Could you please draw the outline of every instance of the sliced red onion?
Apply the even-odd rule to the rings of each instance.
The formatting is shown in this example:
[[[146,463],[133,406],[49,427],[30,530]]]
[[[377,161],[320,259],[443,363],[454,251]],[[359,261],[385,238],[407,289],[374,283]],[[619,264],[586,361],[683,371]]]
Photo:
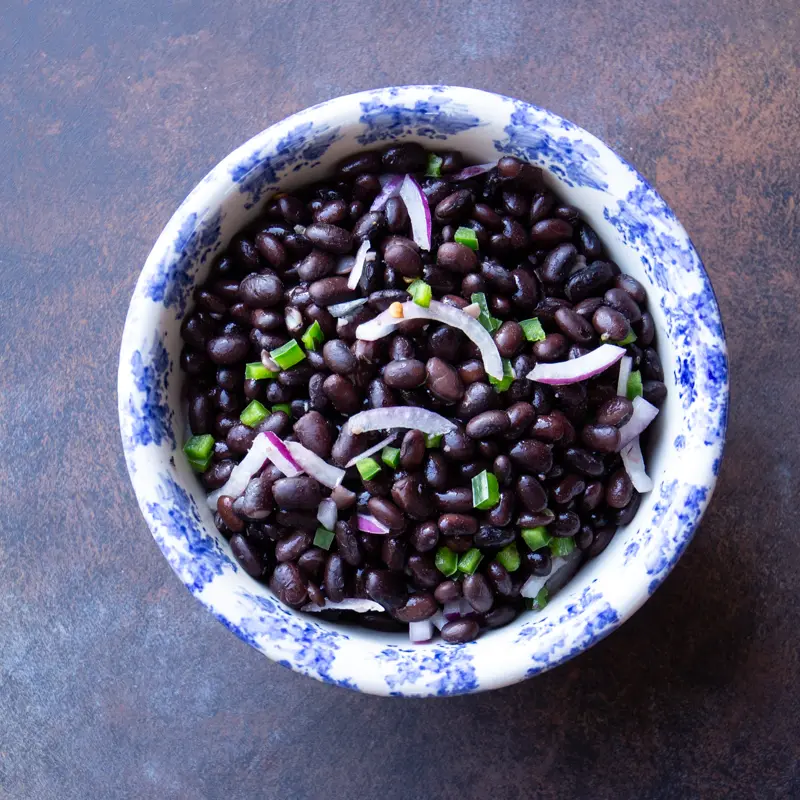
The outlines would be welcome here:
[[[216,510],[218,498],[223,495],[237,498],[243,494],[250,480],[263,466],[268,459],[270,448],[270,442],[263,433],[256,436],[248,452],[239,464],[234,467],[228,479],[224,485],[207,496],[207,503],[212,510]]]
[[[463,308],[462,311],[477,320],[480,315],[481,311],[479,304],[473,303]]]
[[[361,514],[357,514],[356,517],[357,529],[365,533],[380,535],[384,535],[389,533],[389,528],[371,515]]]
[[[317,514],[317,518],[324,528],[330,531],[334,531],[338,517],[338,509],[334,500],[330,498],[325,498],[319,503]]]
[[[621,456],[624,467],[630,478],[634,488],[640,493],[646,493],[652,490],[653,486],[653,480],[647,475],[641,450],[639,437],[637,436],[621,450]]]
[[[409,638],[412,643],[424,643],[430,641],[433,637],[433,624],[430,619],[414,622],[409,623]]]
[[[431,250],[431,236],[432,232],[430,208],[428,204],[427,198],[419,184],[412,175],[407,174],[401,184],[399,194],[405,204],[411,225],[413,239],[420,248],[427,251]]]
[[[496,345],[490,333],[474,318],[462,310],[437,301],[430,301],[430,308],[424,308],[412,302],[403,304],[404,319],[428,319],[444,323],[464,333],[480,350],[484,367],[488,375],[500,380],[504,378],[502,360]]]
[[[461,607],[461,599],[446,602],[443,607],[443,612],[444,617],[448,622],[456,620],[462,616]]]
[[[386,309],[371,320],[359,325],[356,330],[356,338],[366,341],[376,341],[394,332],[402,319],[392,315],[390,309]]]
[[[430,618],[430,622],[440,631],[447,623],[447,621],[443,614],[441,610],[439,610]]]
[[[337,275],[342,275],[350,273],[355,263],[355,257],[350,255],[344,255],[339,258],[334,274]]]
[[[268,350],[261,350],[261,361],[264,367],[265,367],[269,370],[277,373],[281,371],[280,367],[277,364],[270,356]]]
[[[371,205],[370,211],[374,212],[382,210],[390,198],[397,196],[404,179],[403,175],[384,175],[379,177],[382,189]]]
[[[380,604],[368,599],[356,598],[346,598],[337,602],[326,599],[325,606],[320,606],[314,603],[309,603],[303,606],[301,610],[314,613],[331,610],[343,610],[364,613],[376,611],[381,612],[385,611]]]
[[[316,479],[319,483],[332,489],[337,488],[344,478],[345,471],[329,463],[298,442],[287,442],[285,445],[294,461],[310,476]]]
[[[336,504],[338,510],[343,510],[353,506],[357,499],[356,494],[342,486],[340,485],[333,487],[331,498]]]
[[[617,395],[627,397],[627,388],[628,382],[632,369],[632,358],[628,356],[624,356],[620,361],[617,388]]]
[[[415,429],[429,435],[445,434],[456,428],[455,424],[435,412],[422,408],[410,406],[393,406],[381,408],[371,409],[356,414],[345,423],[345,427],[352,433],[359,434],[379,430],[389,430],[397,428]]]
[[[619,361],[625,354],[624,348],[608,344],[604,344],[585,355],[566,361],[551,363],[539,363],[528,373],[527,378],[541,383],[552,385],[566,385],[586,380],[601,373]]]
[[[355,259],[352,271],[350,273],[347,284],[349,289],[355,290],[361,278],[366,261],[367,254],[370,249],[370,244],[369,239],[365,239],[358,248]]]
[[[623,448],[644,431],[659,413],[658,409],[647,401],[642,397],[636,397],[633,401],[633,414],[628,422],[619,429],[620,439],[619,451]]]
[[[496,161],[479,165],[475,165],[467,167],[448,177],[453,181],[464,181],[482,174],[488,172],[496,166],[497,162]]]
[[[550,576],[549,574],[546,576],[531,575],[522,586],[520,592],[521,596],[530,599],[535,598],[539,592],[544,586]]]
[[[345,466],[345,469],[352,467],[360,460],[368,457],[381,450],[386,446],[392,443],[397,438],[397,433],[393,433],[375,445],[369,448],[362,453],[350,459]]]
[[[268,441],[267,450],[267,457],[276,467],[288,477],[293,477],[303,472],[303,468],[300,465],[292,456],[286,445],[274,432],[269,431],[262,434]]]
[[[337,318],[344,318],[352,315],[360,307],[367,303],[367,298],[360,298],[351,301],[347,301],[337,304],[332,305],[327,307],[328,312],[333,316]]]

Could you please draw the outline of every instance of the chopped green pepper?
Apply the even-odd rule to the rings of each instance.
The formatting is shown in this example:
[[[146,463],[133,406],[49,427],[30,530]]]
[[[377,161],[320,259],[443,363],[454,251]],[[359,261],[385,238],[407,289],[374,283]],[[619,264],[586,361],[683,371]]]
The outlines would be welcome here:
[[[463,573],[470,575],[474,574],[483,558],[483,556],[479,549],[475,548],[472,548],[461,555],[458,561],[457,570]]]
[[[523,330],[526,339],[530,342],[535,342],[543,340],[546,338],[546,334],[538,318],[534,317],[526,320],[524,320],[519,323]]]
[[[551,541],[552,537],[547,533],[545,526],[539,526],[532,528],[527,528],[522,530],[522,537],[525,542],[532,552],[547,546]]]
[[[515,543],[513,542],[500,550],[496,555],[496,559],[509,573],[514,572],[519,568],[521,563],[520,556]]]
[[[456,573],[458,566],[458,555],[447,547],[444,546],[437,549],[435,557],[435,567],[447,577],[449,577]]]
[[[313,540],[313,545],[321,548],[325,550],[329,550],[334,539],[335,533],[322,527],[318,527]]]
[[[477,320],[491,333],[500,327],[501,322],[490,314],[486,297],[484,292],[471,294],[471,303],[476,303],[480,308],[480,314]]]
[[[270,352],[270,357],[282,370],[286,370],[290,368],[306,358],[305,353],[295,340],[292,339],[282,346]]]
[[[563,557],[569,555],[576,547],[573,537],[554,537],[549,543],[551,555],[555,557]]]
[[[454,237],[455,242],[466,246],[475,251],[479,250],[479,244],[475,230],[469,227],[459,226],[455,232]]]
[[[302,335],[301,340],[307,351],[316,351],[319,346],[322,345],[325,339],[324,334],[317,320],[315,320]]]
[[[278,373],[268,369],[260,362],[246,363],[245,374],[245,378],[255,380],[271,379],[277,377]]]
[[[363,480],[370,480],[381,472],[381,467],[373,458],[367,457],[359,460],[356,464],[357,469]]]
[[[240,418],[241,422],[249,427],[254,428],[269,415],[269,411],[258,400],[252,400],[248,405],[241,413]]]
[[[627,396],[629,400],[632,400],[643,395],[643,385],[641,372],[637,370],[630,373],[627,384]]]
[[[381,460],[388,466],[393,469],[397,469],[399,464],[400,450],[401,449],[387,446],[381,450]]]
[[[479,474],[472,478],[473,507],[480,510],[487,510],[495,507],[498,503],[500,498],[498,481],[494,474],[484,470]]]

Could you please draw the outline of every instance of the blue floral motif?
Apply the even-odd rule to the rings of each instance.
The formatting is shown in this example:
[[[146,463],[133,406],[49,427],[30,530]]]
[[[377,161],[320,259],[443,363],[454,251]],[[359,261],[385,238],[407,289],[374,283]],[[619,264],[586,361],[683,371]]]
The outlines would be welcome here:
[[[147,510],[151,518],[157,523],[153,528],[154,537],[175,571],[193,595],[201,592],[214,578],[227,570],[238,571],[237,567],[226,554],[216,536],[206,533],[195,501],[183,487],[176,482],[173,476],[163,472],[158,478],[157,492],[160,502],[147,503]]]
[[[326,124],[317,124],[309,120],[298,125],[281,138],[275,147],[269,146],[254,151],[251,156],[235,166],[230,172],[232,180],[239,185],[239,192],[250,195],[244,206],[248,210],[256,205],[268,191],[275,188],[282,174],[290,170],[295,171],[316,164],[333,143],[342,138],[338,127],[332,128]]]
[[[277,642],[290,648],[292,657],[278,662],[289,669],[293,668],[326,682],[352,689],[358,688],[352,680],[336,678],[332,673],[335,657],[342,641],[349,638],[344,634],[323,629],[319,624],[296,614],[271,597],[244,591],[239,595],[254,612],[244,616],[235,627],[228,620],[225,624],[250,644],[257,648],[261,642]]]
[[[377,659],[393,666],[394,671],[386,675],[385,680],[392,694],[403,695],[399,688],[407,684],[424,685],[428,690],[427,695],[432,696],[456,695],[474,691],[478,686],[476,673],[469,650],[469,645],[449,645],[426,649],[414,649],[395,647],[387,647],[378,654]]]
[[[383,94],[361,103],[362,112],[360,120],[367,128],[357,139],[360,144],[365,145],[406,135],[415,135],[435,140],[445,140],[450,136],[484,125],[477,116],[470,113],[464,105],[445,97],[432,96],[427,100],[418,100],[412,106],[400,103],[388,104],[382,101]]]
[[[494,141],[498,151],[513,155],[545,167],[556,175],[570,187],[580,186],[607,191],[606,171],[600,165],[599,153],[593,145],[576,137],[577,126],[526,103],[513,101],[514,108],[509,123],[504,130],[508,139]]]
[[[170,249],[157,266],[144,289],[145,295],[155,302],[162,303],[167,308],[176,308],[178,320],[185,314],[189,295],[192,289],[197,271],[221,246],[220,238],[222,218],[221,209],[214,213],[201,215],[197,211],[187,214]]]
[[[160,338],[156,336],[149,355],[145,358],[140,350],[134,351],[130,363],[131,373],[137,394],[132,393],[128,402],[131,423],[130,442],[131,447],[153,444],[160,446],[165,441],[170,443],[173,450],[177,446],[173,426],[174,413],[170,408],[167,397],[170,373],[172,368],[167,351]]]

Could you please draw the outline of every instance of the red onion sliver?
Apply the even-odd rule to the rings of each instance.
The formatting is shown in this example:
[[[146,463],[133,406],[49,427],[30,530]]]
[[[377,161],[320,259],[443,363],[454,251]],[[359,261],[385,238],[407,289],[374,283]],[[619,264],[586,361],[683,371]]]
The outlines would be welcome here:
[[[433,637],[433,624],[430,619],[414,622],[409,623],[409,638],[412,643],[424,643],[430,641]]]
[[[357,299],[336,304],[327,307],[328,312],[333,316],[337,318],[343,318],[351,315],[359,308],[367,303],[368,298],[359,298]]]
[[[382,189],[371,205],[370,211],[375,212],[383,209],[390,198],[397,196],[404,179],[403,175],[383,175],[378,178],[381,183]]]
[[[658,409],[647,401],[642,397],[636,397],[633,401],[633,414],[630,420],[619,429],[620,439],[618,451],[623,448],[644,431],[659,413]]]
[[[293,457],[287,446],[274,432],[269,431],[262,434],[268,440],[267,451],[267,456],[272,463],[282,472],[288,477],[293,477],[303,472],[303,468],[300,465]]]
[[[334,531],[338,517],[338,509],[334,500],[330,498],[325,498],[319,503],[317,514],[317,518],[324,528],[330,531]]]
[[[381,450],[386,446],[392,443],[397,438],[397,433],[393,433],[375,445],[371,447],[362,453],[350,459],[345,466],[345,469],[352,467],[360,460],[368,457]]]
[[[410,406],[393,406],[381,408],[371,409],[356,414],[345,423],[345,427],[352,433],[359,434],[377,430],[389,430],[397,428],[415,429],[429,435],[446,434],[457,427],[454,423],[435,412],[422,408]]]
[[[460,618],[462,615],[460,598],[456,600],[449,601],[444,604],[442,612],[446,621],[453,621]]]
[[[624,356],[620,361],[617,388],[617,395],[627,397],[627,388],[628,382],[632,369],[632,358],[628,356]]]
[[[269,443],[263,432],[255,438],[248,452],[239,464],[234,467],[228,479],[224,485],[207,496],[208,507],[216,511],[218,498],[223,495],[237,498],[243,494],[251,478],[261,469],[268,459]]]
[[[448,177],[452,181],[463,181],[488,172],[496,166],[497,162],[484,163],[486,164],[469,166],[454,174]]]
[[[437,301],[431,301],[429,308],[424,308],[412,302],[403,304],[404,319],[429,319],[446,324],[464,333],[480,350],[484,367],[488,374],[498,380],[503,380],[503,367],[502,360],[496,345],[490,333],[474,318],[462,310]]]
[[[521,588],[520,593],[521,596],[529,599],[535,598],[539,592],[544,586],[550,576],[549,574],[546,576],[531,575],[526,581]],[[556,559],[552,559],[554,564]]]
[[[269,370],[277,373],[281,371],[280,367],[277,364],[270,356],[268,350],[261,350],[261,361],[264,367],[265,367]]]
[[[342,610],[353,611],[359,613],[364,613],[376,611],[381,612],[385,611],[380,604],[368,599],[356,598],[346,598],[337,602],[326,599],[325,606],[320,606],[314,603],[309,603],[303,606],[301,610],[314,613],[331,610]]]
[[[578,358],[560,362],[550,363],[539,363],[528,373],[527,378],[541,383],[552,385],[566,385],[586,380],[601,373],[619,361],[625,354],[624,348],[608,344],[604,344],[585,355]]]
[[[361,514],[357,514],[356,517],[357,529],[365,533],[380,535],[384,535],[389,533],[389,528],[371,515]]]
[[[475,319],[479,318],[481,310],[479,304],[473,303],[461,309],[467,314]]]
[[[419,184],[412,175],[407,174],[401,185],[399,193],[406,207],[410,222],[414,241],[423,250],[430,251],[432,230],[430,209],[428,203],[427,198]]]
[[[287,442],[285,445],[288,449],[294,461],[301,466],[306,473],[328,488],[334,489],[341,483],[345,475],[345,471],[329,463],[298,442]]]
[[[439,610],[430,618],[430,622],[440,631],[447,623],[447,621],[444,616],[441,610]]]
[[[349,289],[353,290],[357,287],[358,283],[361,278],[366,261],[367,254],[370,249],[370,243],[369,239],[365,239],[358,248],[352,270],[349,275],[347,285]]]
[[[640,493],[646,493],[652,490],[653,486],[653,482],[646,472],[643,457],[641,450],[639,437],[637,436],[621,450],[621,456],[624,467],[630,478],[634,488]]]
[[[356,338],[365,341],[376,341],[394,332],[402,319],[395,317],[391,313],[389,308],[380,313],[373,319],[359,325],[356,330]]]

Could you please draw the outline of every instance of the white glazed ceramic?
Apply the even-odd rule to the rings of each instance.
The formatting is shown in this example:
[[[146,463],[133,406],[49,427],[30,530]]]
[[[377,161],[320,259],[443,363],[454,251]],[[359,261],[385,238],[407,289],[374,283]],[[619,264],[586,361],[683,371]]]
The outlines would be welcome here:
[[[722,454],[728,399],[726,347],[717,305],[707,276],[687,234],[661,198],[634,169],[592,135],[552,113],[520,101],[472,89],[441,86],[412,86],[378,90],[337,98],[291,116],[262,132],[221,161],[193,190],[168,223],[146,261],[130,305],[121,348],[118,382],[120,425],[128,469],[143,514],[166,558],[188,589],[232,632],[277,662],[318,679],[370,693],[415,696],[460,694],[508,685],[555,666],[602,639],[634,613],[665,578],[689,542],[712,494]],[[381,147],[396,139],[419,141],[427,146],[460,149],[471,163],[486,162],[510,153],[546,168],[550,182],[567,202],[579,207],[605,243],[613,260],[647,286],[670,395],[655,425],[656,444],[647,461],[656,488],[645,497],[632,524],[619,531],[605,552],[585,566],[541,613],[527,612],[510,625],[461,646],[435,642],[412,647],[405,637],[328,624],[282,606],[269,591],[238,568],[225,541],[216,531],[199,482],[181,455],[184,426],[180,402],[179,327],[190,303],[192,286],[205,279],[214,257],[243,225],[255,219],[271,194],[329,176],[338,160],[362,146]]]

